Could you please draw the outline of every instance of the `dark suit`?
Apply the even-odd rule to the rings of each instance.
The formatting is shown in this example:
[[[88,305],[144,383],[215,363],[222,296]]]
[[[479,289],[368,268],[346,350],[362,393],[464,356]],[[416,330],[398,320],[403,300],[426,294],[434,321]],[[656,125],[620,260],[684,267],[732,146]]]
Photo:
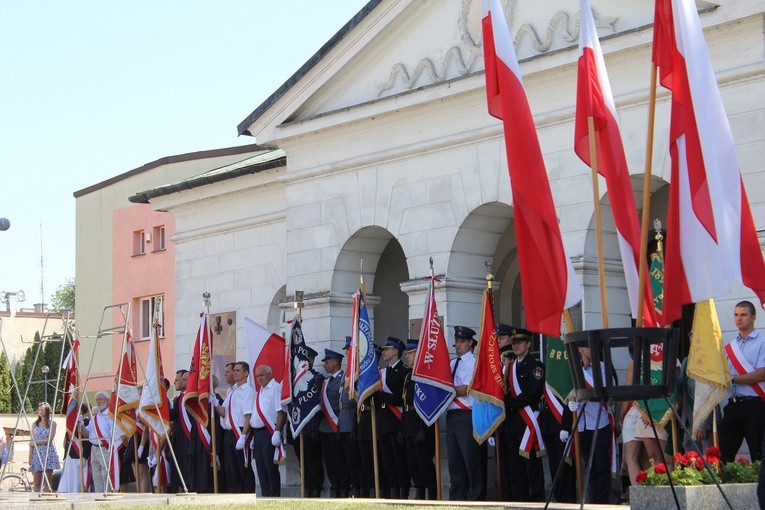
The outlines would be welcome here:
[[[434,426],[426,426],[414,407],[415,383],[411,378],[411,370],[406,375],[404,387],[404,411],[401,426],[405,452],[411,478],[416,491],[416,499],[424,499],[426,488],[428,492],[428,499],[435,499],[436,493],[436,474],[433,460],[435,453],[435,439]]]
[[[509,482],[506,486],[508,492],[504,494],[506,499],[512,501],[545,501],[543,469],[540,458],[533,449],[527,458],[519,453],[521,442],[527,426],[520,412],[524,407],[528,406],[534,411],[538,410],[544,386],[544,366],[528,353],[521,361],[515,360],[517,377],[520,393],[514,398],[509,388],[505,398],[506,417],[503,442],[504,449],[502,453],[508,460],[507,465],[508,471],[503,477]],[[508,388],[513,384],[512,365],[508,370]]]
[[[194,490],[190,487],[191,478],[190,440],[185,434],[182,424],[181,407],[183,404],[183,396],[184,392],[181,392],[173,398],[173,407],[170,411],[171,430],[170,431],[171,436],[170,441],[173,451],[177,460],[177,463],[180,468],[180,475],[171,457],[170,460],[171,469],[170,492],[184,492],[184,481],[189,491]]]
[[[399,443],[401,429],[400,410],[404,404],[402,396],[405,378],[409,371],[400,360],[393,366],[385,367],[385,382],[391,393],[383,391],[378,392],[375,396],[376,401],[381,402],[377,414],[377,430],[380,442],[379,452],[383,475],[381,482],[384,488],[394,492],[395,497],[406,497],[411,484],[406,457],[403,450],[403,444]]]
[[[357,438],[356,400],[350,399],[348,392],[345,388],[341,391],[340,400],[340,409],[339,416],[338,436],[345,459],[350,485],[352,489],[352,495],[356,497],[367,496],[369,488],[363,489],[364,484],[361,469],[361,463]]]
[[[325,468],[331,484],[332,497],[347,497],[350,485],[345,457],[337,433],[322,412],[322,419],[319,424],[319,430],[321,434],[321,446]],[[336,417],[339,417],[340,409],[340,394],[344,381],[344,372],[340,370],[332,376],[328,375],[326,379],[326,384],[322,383],[322,409],[324,409],[324,400],[329,401],[329,406]]]

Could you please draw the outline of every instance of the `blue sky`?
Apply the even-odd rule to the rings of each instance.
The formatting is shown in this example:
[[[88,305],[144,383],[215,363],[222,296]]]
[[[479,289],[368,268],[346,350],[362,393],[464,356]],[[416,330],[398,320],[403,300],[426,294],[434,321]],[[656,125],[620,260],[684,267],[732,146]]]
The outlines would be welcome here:
[[[236,126],[365,5],[367,0],[245,0],[83,1],[0,0],[0,216],[10,219],[11,229],[0,233],[0,291],[24,290],[28,300],[20,306],[29,307],[41,300],[41,250],[43,257],[44,298],[46,303],[55,289],[75,274],[75,200],[72,193],[167,155],[253,143],[252,137],[237,137]]]

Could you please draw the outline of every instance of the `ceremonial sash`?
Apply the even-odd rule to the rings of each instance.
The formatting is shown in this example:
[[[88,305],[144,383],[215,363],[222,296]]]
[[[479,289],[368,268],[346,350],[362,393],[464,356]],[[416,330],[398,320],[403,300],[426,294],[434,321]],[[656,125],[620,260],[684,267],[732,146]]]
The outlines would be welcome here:
[[[99,426],[98,421],[99,413],[93,416],[94,429],[99,440],[99,444],[103,447],[108,448],[109,446],[108,441],[102,433]]]
[[[536,449],[540,453],[546,451],[538,421],[538,412],[534,410],[528,405],[518,411],[526,425],[526,429],[521,442],[519,450],[519,454],[528,458],[532,449]],[[511,394],[515,399],[522,393],[517,376],[517,359],[511,364],[510,389]]]
[[[471,405],[467,402],[469,402],[467,398],[468,397],[455,397],[452,402],[456,405],[462,410],[471,411],[472,409]]]
[[[383,392],[387,393],[392,395],[393,393],[390,389],[387,384],[387,369],[382,369],[384,370],[380,370],[380,378]],[[399,406],[392,406],[386,404],[385,407],[389,409],[398,420],[401,420],[403,416],[403,407]]]
[[[325,379],[322,384],[322,395],[321,406],[323,414],[326,420],[329,424],[333,431],[336,433],[338,432],[338,418],[331,406],[327,393],[327,387],[330,379]]]
[[[200,422],[196,422],[198,435],[206,451],[207,451],[211,461],[212,461],[211,442],[211,437],[209,432],[205,426]]]
[[[233,419],[232,412],[232,408],[233,392],[229,397],[228,407],[226,414],[229,424],[234,435],[237,441],[238,441],[241,436],[241,432],[239,428],[235,423]]]
[[[187,440],[191,440],[191,430],[192,424],[185,406],[183,401],[185,397],[185,392],[184,395],[178,399],[179,405],[179,414],[181,418],[181,422],[182,428]]]
[[[121,465],[120,452],[125,446],[119,445],[112,448],[110,452],[110,478],[112,487],[114,491],[119,491],[120,485],[120,477]]]
[[[260,395],[263,389],[262,387],[257,393],[256,400],[256,410],[259,416],[270,436],[273,437],[274,433],[274,425],[266,417],[260,406]],[[287,458],[282,443],[281,443],[275,447],[274,456],[273,460],[275,464],[280,464]]]
[[[544,391],[544,397],[549,410],[559,424],[562,424],[563,414],[564,409],[562,404],[558,398],[555,394],[552,388],[549,383],[545,382]]]
[[[735,340],[726,345],[725,348],[727,355],[738,375],[743,375],[754,372],[755,368],[747,361],[736,342]],[[757,383],[749,385],[762,400],[765,401],[765,383]]]
[[[611,473],[617,473],[616,448],[616,433],[613,415],[609,412],[607,404],[603,403],[602,405],[608,418],[610,429],[610,439],[609,450],[611,461]],[[594,381],[592,375],[587,372],[584,368],[582,370],[584,377],[587,388],[593,388]]]

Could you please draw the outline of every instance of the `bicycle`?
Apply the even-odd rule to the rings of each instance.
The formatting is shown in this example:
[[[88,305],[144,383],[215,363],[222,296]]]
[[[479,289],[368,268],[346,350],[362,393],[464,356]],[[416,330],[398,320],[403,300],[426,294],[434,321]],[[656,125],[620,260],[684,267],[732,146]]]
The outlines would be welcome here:
[[[28,470],[22,467],[19,473],[6,473],[0,480],[0,491],[17,492],[32,492],[32,485],[28,477]]]

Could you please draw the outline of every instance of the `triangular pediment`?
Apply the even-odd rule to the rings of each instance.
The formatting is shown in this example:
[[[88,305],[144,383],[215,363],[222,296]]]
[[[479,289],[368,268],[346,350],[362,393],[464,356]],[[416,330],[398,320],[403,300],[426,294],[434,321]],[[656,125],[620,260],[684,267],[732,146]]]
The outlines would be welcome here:
[[[341,30],[339,41],[324,54],[317,54],[316,62],[295,79],[288,89],[279,91],[266,102],[264,112],[255,111],[239,128],[259,138],[258,143],[270,143],[285,134],[276,132],[276,126],[294,125],[358,107],[388,101],[391,110],[399,107],[392,98],[449,83],[480,73],[484,68],[481,30],[482,0],[384,0],[369,2],[363,15],[345,33]],[[572,0],[501,0],[520,61],[577,47],[579,34],[579,2]],[[645,27],[653,23],[653,3],[637,0],[590,0],[600,36],[605,37]]]

